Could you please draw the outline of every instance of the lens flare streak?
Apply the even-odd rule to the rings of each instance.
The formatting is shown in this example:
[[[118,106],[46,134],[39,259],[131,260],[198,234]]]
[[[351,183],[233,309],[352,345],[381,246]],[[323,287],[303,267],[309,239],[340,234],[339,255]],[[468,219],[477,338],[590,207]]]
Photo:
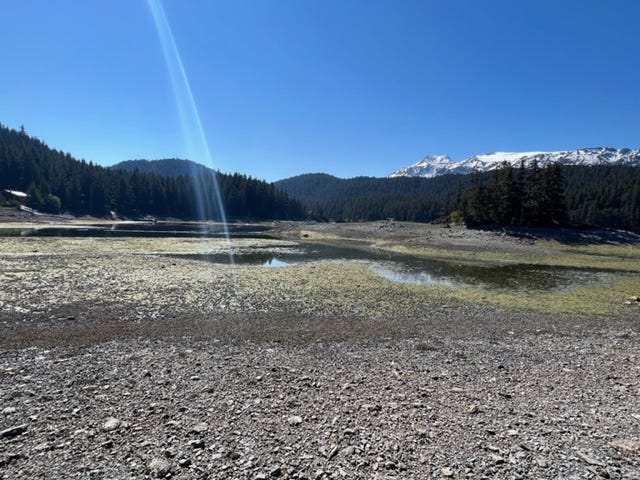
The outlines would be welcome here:
[[[169,73],[179,114],[183,136],[190,158],[213,169],[212,158],[201,120],[186,72],[170,26],[160,0],[146,0],[153,18]],[[233,257],[233,250],[230,239],[226,216],[218,182],[214,173],[212,180],[215,198],[210,194],[207,180],[201,175],[196,175],[194,171],[193,179],[198,221],[205,221],[218,217],[222,223],[225,236],[229,245],[230,264],[234,266]]]

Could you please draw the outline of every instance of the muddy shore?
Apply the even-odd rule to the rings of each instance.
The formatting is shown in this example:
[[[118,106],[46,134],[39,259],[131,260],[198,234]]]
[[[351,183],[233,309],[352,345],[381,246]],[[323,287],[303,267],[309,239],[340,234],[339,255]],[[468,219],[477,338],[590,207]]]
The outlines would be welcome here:
[[[170,254],[225,248],[221,243],[140,239],[0,238],[0,479],[13,478],[595,478],[638,478],[640,463],[640,311],[632,304],[607,315],[593,315],[587,307],[580,313],[552,313],[524,308],[509,308],[442,287],[394,284],[359,266],[320,262],[275,269],[217,266]],[[404,248],[416,253],[473,255],[546,260],[560,254],[577,264],[596,256],[614,265],[635,265],[639,242],[632,234],[607,232],[594,251],[588,242],[568,244],[532,236],[383,222],[357,225],[274,223],[275,242],[317,239],[366,242],[374,248]],[[621,305],[626,290],[619,291],[611,305]]]

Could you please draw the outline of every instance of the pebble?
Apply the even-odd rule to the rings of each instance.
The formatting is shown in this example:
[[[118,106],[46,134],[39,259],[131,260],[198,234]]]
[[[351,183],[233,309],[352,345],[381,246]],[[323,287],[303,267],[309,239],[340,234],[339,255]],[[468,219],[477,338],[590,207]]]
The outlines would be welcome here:
[[[166,459],[157,457],[152,459],[148,466],[148,470],[154,475],[158,478],[164,477],[171,472],[171,465]]]
[[[191,431],[195,433],[203,433],[207,431],[209,427],[209,425],[205,422],[202,422],[198,423],[193,426]]]
[[[21,435],[27,431],[27,424],[21,424],[23,425],[19,425],[7,428],[7,429],[0,431],[0,438],[12,438]]]
[[[116,430],[120,427],[122,423],[119,419],[113,417],[109,417],[104,423],[103,426],[103,430],[108,431],[112,431]]]
[[[303,421],[302,417],[297,415],[295,416],[290,416],[287,421],[288,421],[289,425],[295,426],[301,424]]]

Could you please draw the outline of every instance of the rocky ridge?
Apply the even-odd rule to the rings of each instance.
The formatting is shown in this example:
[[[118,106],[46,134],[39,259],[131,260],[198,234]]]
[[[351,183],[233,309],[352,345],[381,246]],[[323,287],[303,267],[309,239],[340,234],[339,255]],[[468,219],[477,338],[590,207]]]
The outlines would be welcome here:
[[[485,172],[499,168],[505,161],[516,168],[522,161],[528,166],[534,159],[542,166],[552,163],[558,163],[564,165],[619,165],[640,166],[640,149],[598,147],[566,151],[548,152],[496,152],[472,156],[461,161],[457,162],[445,155],[429,156],[407,167],[401,168],[391,173],[389,177],[415,176],[428,178],[448,174],[467,174],[476,171]]]

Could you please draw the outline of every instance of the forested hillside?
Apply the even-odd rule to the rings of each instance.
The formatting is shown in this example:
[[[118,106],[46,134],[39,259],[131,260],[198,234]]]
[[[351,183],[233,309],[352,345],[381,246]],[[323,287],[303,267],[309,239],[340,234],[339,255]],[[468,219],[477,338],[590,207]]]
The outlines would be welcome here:
[[[205,166],[189,160],[172,158],[166,159],[151,160],[141,159],[123,161],[109,167],[110,169],[121,170],[132,172],[137,170],[141,173],[149,173],[162,176],[175,177],[184,175],[191,176],[195,176],[212,173],[214,171]]]
[[[457,192],[469,183],[468,176],[452,175],[427,179],[406,177],[391,178],[358,177],[350,179],[341,179],[323,174],[307,174],[279,181],[274,184],[294,197],[306,203],[315,218],[327,220],[350,221],[367,221],[390,218],[405,221],[427,222],[448,214],[453,207]]]
[[[29,192],[27,202],[31,207],[51,212],[68,211],[77,215],[87,214],[105,216],[114,211],[121,216],[149,215],[187,219],[198,219],[203,211],[209,220],[220,219],[215,198],[214,179],[213,175],[200,175],[197,182],[189,176],[167,177],[137,171],[113,170],[73,158],[70,154],[52,149],[38,139],[27,135],[24,130],[18,131],[0,125],[0,192],[7,189]],[[287,194],[278,190],[271,184],[238,174],[230,175],[218,174],[217,178],[227,217],[247,217],[261,219],[295,219],[304,217],[304,210],[298,201],[290,199]],[[197,195],[194,188],[195,182],[201,187],[201,194]],[[0,193],[0,203],[8,201],[7,196]]]
[[[460,207],[459,201],[473,184],[487,186],[483,192],[485,207],[495,204],[494,197],[500,193],[491,188],[493,172],[475,175],[445,175],[432,178],[409,177],[383,178],[359,177],[351,179],[341,179],[323,174],[302,175],[279,181],[275,185],[306,204],[317,219],[344,221],[376,220],[388,218],[412,221],[432,221],[445,216]],[[527,206],[516,214],[505,212],[498,214],[487,211],[471,220],[471,224],[502,223],[555,224],[563,223],[576,226],[602,226],[628,228],[640,227],[640,168],[628,166],[553,166],[556,192],[554,201],[547,201],[533,190],[520,200],[512,198],[512,202],[524,201]],[[515,177],[520,175],[518,168],[513,168],[509,174]],[[549,220],[548,215],[552,215],[555,220]],[[550,181],[547,174],[545,181]],[[508,195],[515,195],[512,190]]]
[[[565,198],[569,223],[575,225],[619,227],[640,227],[640,168],[628,166],[573,166],[563,168],[565,191]]]

